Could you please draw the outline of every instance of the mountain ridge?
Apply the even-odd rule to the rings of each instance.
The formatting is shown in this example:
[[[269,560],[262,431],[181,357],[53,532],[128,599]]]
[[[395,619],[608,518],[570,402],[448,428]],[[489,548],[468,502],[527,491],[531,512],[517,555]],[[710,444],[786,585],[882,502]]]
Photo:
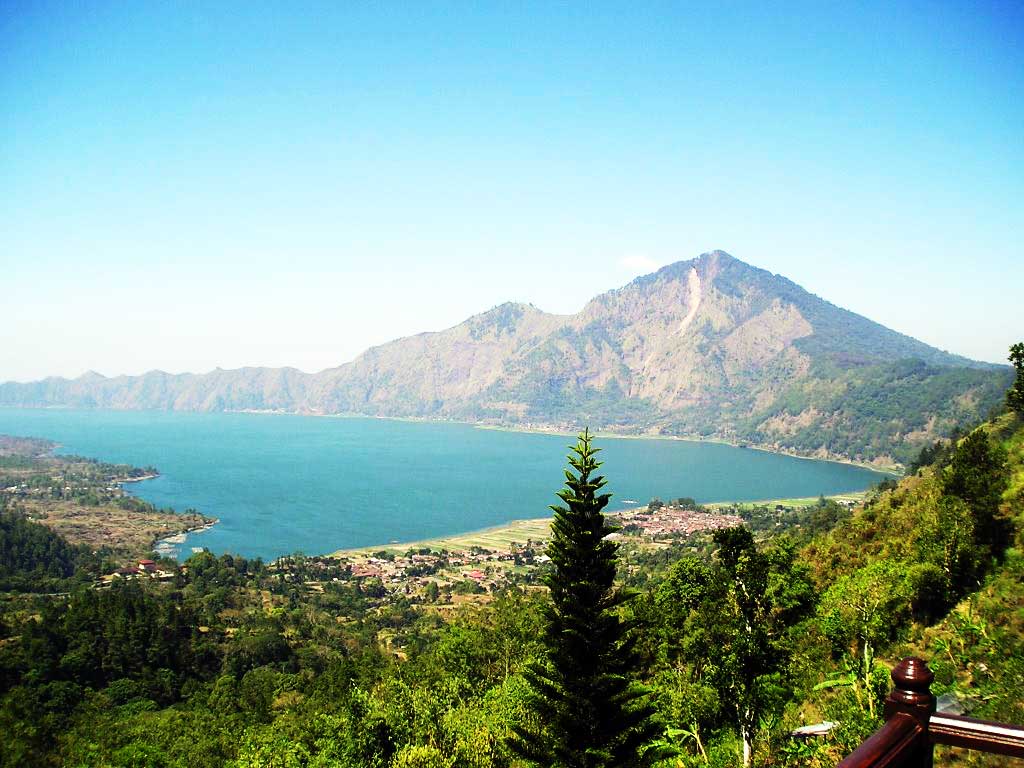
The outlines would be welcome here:
[[[893,463],[907,458],[923,444],[959,422],[982,417],[1002,393],[1010,369],[944,352],[813,295],[788,278],[745,263],[719,250],[677,262],[594,297],[573,315],[553,315],[525,302],[505,302],[443,330],[419,333],[371,347],[347,363],[309,375],[295,368],[250,367],[199,374],[151,371],[139,376],[102,377],[92,371],[76,379],[51,377],[38,382],[0,384],[0,405],[227,411],[269,411],[442,419],[510,426],[572,429],[585,424],[609,431],[722,439],[815,456]]]

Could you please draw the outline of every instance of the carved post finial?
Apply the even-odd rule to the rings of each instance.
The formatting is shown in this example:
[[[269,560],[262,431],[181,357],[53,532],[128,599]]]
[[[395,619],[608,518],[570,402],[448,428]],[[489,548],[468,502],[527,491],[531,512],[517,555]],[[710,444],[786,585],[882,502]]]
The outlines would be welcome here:
[[[930,691],[930,686],[934,679],[934,674],[924,660],[915,657],[903,658],[892,671],[891,676],[895,686],[889,697],[890,702],[901,704],[906,707],[923,708],[929,714],[935,710],[935,700]]]

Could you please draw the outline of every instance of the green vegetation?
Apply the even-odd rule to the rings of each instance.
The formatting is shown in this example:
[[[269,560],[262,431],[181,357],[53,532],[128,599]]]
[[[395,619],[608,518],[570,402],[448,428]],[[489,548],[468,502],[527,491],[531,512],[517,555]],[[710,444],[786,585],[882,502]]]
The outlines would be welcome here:
[[[963,368],[937,367],[914,359],[892,363],[869,365],[829,373],[823,370],[819,379],[789,386],[770,407],[755,413],[738,428],[740,437],[754,442],[810,453],[817,451],[866,461],[888,456],[891,460],[906,464],[914,459],[923,446],[958,427],[977,422],[986,417],[1006,385],[1006,377],[1000,372]],[[798,417],[809,412],[825,415],[803,426]],[[780,432],[776,425],[791,422],[793,427]]]
[[[1018,343],[1011,346],[1010,350],[1009,359],[1015,370],[1015,381],[1008,390],[1006,396],[1007,407],[1019,414],[1024,413],[1024,343]]]
[[[820,498],[790,511],[763,504],[737,508],[747,526],[676,537],[644,548],[613,538],[602,511],[606,505],[589,440],[578,445],[557,515],[549,565],[510,564],[525,576],[523,584],[487,593],[469,578],[463,587],[410,589],[377,576],[358,576],[342,561],[294,556],[271,564],[201,552],[168,580],[139,579],[98,588],[92,582],[94,558],[10,508],[0,518],[0,563],[5,587],[0,607],[0,766],[283,766],[287,768],[525,768],[522,751],[543,759],[564,748],[560,765],[632,765],[647,759],[658,768],[727,768],[746,760],[753,766],[824,768],[838,761],[880,725],[889,669],[902,655],[922,655],[936,672],[935,693],[952,695],[972,716],[1024,724],[1024,416],[1012,409],[947,442],[900,482],[887,481],[854,506]],[[999,765],[980,754],[946,752],[936,764]],[[826,721],[836,724],[825,736],[793,738],[793,728]]]
[[[670,665],[690,670],[683,706],[688,710],[683,722],[696,743],[701,745],[701,734],[715,724],[735,723],[743,743],[743,765],[750,765],[758,724],[767,716],[780,713],[792,686],[789,676],[794,649],[791,631],[810,613],[815,599],[806,567],[796,561],[795,547],[785,538],[772,547],[758,547],[747,528],[716,530],[712,539],[719,548],[717,558],[711,563],[696,555],[686,555],[674,563],[654,596],[663,654]]]
[[[662,731],[653,718],[655,710],[646,700],[648,692],[633,680],[639,665],[629,624],[623,621],[616,609],[632,596],[614,588],[617,545],[606,538],[617,530],[608,524],[602,512],[611,496],[599,493],[606,479],[594,474],[600,466],[588,432],[583,432],[568,459],[574,472],[567,470],[565,488],[558,493],[564,504],[551,507],[555,514],[552,524],[553,535],[546,549],[554,568],[547,580],[552,605],[545,611],[544,656],[525,670],[525,677],[534,691],[528,702],[532,717],[523,725],[515,728],[517,738],[512,743],[514,751],[535,765],[571,768],[607,768],[649,765],[673,752],[665,747],[651,745]]]
[[[73,546],[61,537],[43,526],[31,523],[21,515],[0,511],[0,591],[41,592],[50,592],[73,588],[82,578],[75,579],[75,575],[89,579],[94,578],[101,573],[105,564],[87,548]]]
[[[753,394],[724,409],[706,404],[669,411],[648,398],[625,396],[614,378],[602,387],[584,385],[576,377],[552,375],[552,360],[535,360],[515,387],[496,385],[483,395],[487,401],[529,403],[526,412],[529,422],[556,425],[588,421],[607,431],[659,430],[662,434],[715,438],[726,436],[733,441],[800,453],[887,463],[909,463],[925,444],[957,427],[979,422],[996,406],[1009,378],[1003,370],[945,367],[911,359],[893,362],[865,363],[852,368],[823,363],[812,377],[792,383],[784,371],[779,374],[780,394],[766,406],[755,407]],[[502,411],[471,407],[456,415],[467,420],[502,419]],[[561,353],[553,346],[551,357]],[[532,354],[544,355],[542,347]]]

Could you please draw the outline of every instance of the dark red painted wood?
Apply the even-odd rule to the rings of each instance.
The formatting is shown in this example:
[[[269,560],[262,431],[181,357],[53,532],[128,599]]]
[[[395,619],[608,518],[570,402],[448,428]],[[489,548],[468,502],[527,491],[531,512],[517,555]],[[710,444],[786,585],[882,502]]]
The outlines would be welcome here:
[[[909,761],[919,758],[922,747],[929,747],[925,731],[914,718],[904,713],[896,713],[886,721],[884,725],[841,762],[836,768],[897,768],[904,766],[917,765]]]
[[[839,764],[839,768],[932,768],[934,743],[1024,758],[1024,727],[958,716],[935,713],[936,700],[929,690],[934,676],[923,659],[905,658],[892,671],[894,689],[885,702],[886,723]]]
[[[928,733],[929,739],[934,743],[961,747],[1016,757],[1024,759],[1024,727],[954,715],[936,714],[930,719]]]

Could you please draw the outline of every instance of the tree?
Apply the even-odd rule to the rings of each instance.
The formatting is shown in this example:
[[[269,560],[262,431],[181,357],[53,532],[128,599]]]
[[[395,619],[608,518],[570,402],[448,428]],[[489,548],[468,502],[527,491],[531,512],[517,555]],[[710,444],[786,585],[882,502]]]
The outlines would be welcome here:
[[[600,467],[589,431],[583,431],[569,453],[565,487],[557,493],[564,505],[553,505],[552,538],[546,549],[554,568],[547,581],[552,601],[545,614],[544,660],[528,667],[524,674],[533,689],[529,702],[532,719],[516,727],[509,746],[521,757],[544,768],[605,768],[649,765],[673,753],[668,747],[652,744],[662,731],[654,720],[646,689],[630,679],[639,663],[632,635],[633,625],[622,620],[616,609],[632,596],[613,587],[618,546],[606,538],[617,529],[608,524],[602,512],[611,495],[598,493],[606,484],[604,477],[592,474]]]
[[[712,538],[720,546],[711,599],[704,606],[706,618],[714,624],[706,645],[708,677],[733,715],[743,743],[743,765],[749,766],[752,758],[755,732],[761,719],[782,705],[789,686],[786,678],[792,654],[792,645],[789,630],[810,614],[815,598],[807,567],[797,562],[794,544],[784,539],[769,550],[758,550],[749,529],[737,527],[717,530]]]
[[[822,599],[820,613],[823,629],[835,646],[844,648],[849,652],[848,683],[852,686],[859,704],[864,694],[869,714],[874,717],[877,700],[884,694],[885,674],[881,675],[882,689],[875,684],[878,680],[874,651],[878,646],[891,639],[895,631],[909,616],[909,606],[912,595],[905,566],[892,560],[878,560],[840,579],[829,588]],[[821,687],[831,687],[840,681],[834,680],[825,682]]]
[[[956,448],[943,479],[943,490],[946,495],[958,497],[968,504],[973,514],[976,543],[994,557],[1001,556],[1009,542],[1011,527],[1008,520],[1000,515],[1002,496],[1007,487],[1008,481],[1006,466],[1007,454],[1001,446],[993,445],[983,430],[978,429],[962,440]]]
[[[450,768],[452,764],[451,760],[445,757],[442,752],[435,747],[427,745],[420,746],[414,745],[406,745],[396,755],[391,764],[391,768]]]
[[[750,765],[758,723],[781,707],[792,687],[789,670],[794,646],[791,629],[811,613],[815,595],[806,566],[797,561],[794,543],[784,538],[771,548],[759,550],[749,529],[738,527],[716,531],[712,539],[720,546],[714,563],[707,563],[692,555],[678,560],[657,592],[654,600],[665,621],[662,650],[669,662],[683,661],[690,677],[676,686],[680,695],[671,705],[683,721],[675,721],[702,751],[700,729],[715,727],[721,717],[737,726],[743,745],[743,765]]]
[[[984,567],[984,560],[988,553],[987,548],[979,544],[975,528],[975,519],[971,509],[964,500],[955,496],[941,496],[936,505],[934,518],[922,520],[920,536],[916,542],[920,564],[933,564],[939,568],[942,576],[941,590],[935,590],[935,598],[939,600],[932,609],[924,612],[927,617],[936,619],[950,607],[962,595],[977,588],[977,580]]]
[[[716,573],[711,564],[695,554],[686,554],[673,564],[666,578],[653,593],[653,623],[658,622],[658,654],[666,663],[656,687],[661,697],[660,706],[672,725],[668,732],[679,744],[689,746],[706,760],[705,737],[708,732],[724,725],[723,716],[726,703],[712,683],[711,667],[713,661],[707,644],[716,626],[708,623],[708,612],[716,612],[709,606],[717,606]]]
[[[1010,348],[1009,359],[1016,371],[1016,380],[1006,393],[1006,401],[1009,408],[1019,414],[1024,414],[1024,343],[1015,343]]]
[[[438,585],[434,580],[427,583],[425,590],[425,599],[431,603],[435,603],[439,599],[440,593]]]

